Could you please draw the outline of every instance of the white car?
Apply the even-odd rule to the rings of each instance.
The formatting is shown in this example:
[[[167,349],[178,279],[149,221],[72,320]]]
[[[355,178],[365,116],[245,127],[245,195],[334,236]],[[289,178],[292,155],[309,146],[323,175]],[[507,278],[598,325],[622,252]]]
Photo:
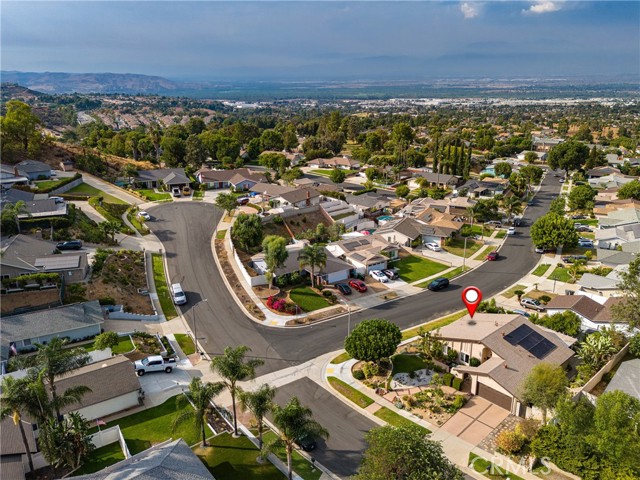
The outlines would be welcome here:
[[[442,249],[439,244],[438,244],[434,242],[430,242],[425,244],[425,247],[433,251],[438,252],[442,250]]]
[[[507,235],[515,235],[516,233],[516,231],[515,227],[509,227],[507,231]]]
[[[375,270],[370,272],[371,277],[378,281],[382,283],[386,283],[389,281],[388,277],[381,271]]]
[[[145,220],[151,220],[151,216],[145,211],[142,211],[138,212],[138,217],[139,217]]]

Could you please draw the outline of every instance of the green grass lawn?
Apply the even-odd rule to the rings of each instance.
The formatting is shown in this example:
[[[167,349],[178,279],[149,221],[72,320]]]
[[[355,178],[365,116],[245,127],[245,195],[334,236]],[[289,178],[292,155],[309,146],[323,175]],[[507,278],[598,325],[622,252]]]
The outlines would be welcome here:
[[[273,465],[267,461],[260,465],[256,460],[259,455],[257,447],[245,436],[234,438],[228,433],[224,433],[209,439],[210,447],[194,447],[194,452],[207,467],[213,476],[218,480],[234,480],[238,479],[247,480],[280,480],[286,477]]]
[[[136,191],[140,194],[144,196],[148,201],[157,201],[170,200],[172,199],[171,194],[166,192],[158,193],[151,189],[141,189]]]
[[[347,384],[344,381],[332,376],[327,377],[328,381],[332,387],[342,395],[360,407],[365,408],[370,405],[374,403],[374,401],[363,393]]]
[[[58,185],[62,183],[65,180],[59,180],[55,179],[57,180],[50,180],[36,181],[34,182],[38,190],[42,190],[51,188],[55,189]]]
[[[432,432],[430,430],[402,416],[386,407],[383,407],[374,413],[374,415],[379,418],[391,425],[398,427],[402,426],[413,425],[418,427],[423,430],[425,435]]]
[[[315,174],[325,176],[330,176],[333,171],[334,170],[318,169],[311,169],[309,172],[309,174],[313,175]]]
[[[142,235],[146,235],[150,233],[146,225],[142,222],[140,220],[136,213],[131,211],[127,211],[127,218],[137,231]]]
[[[333,359],[330,363],[333,364],[340,364],[352,358],[347,352],[344,352]]]
[[[161,307],[167,320],[177,317],[177,313],[170,293],[165,274],[163,259],[161,254],[152,254],[153,272],[154,281],[156,292],[158,296]]]
[[[548,264],[541,264],[536,267],[532,273],[533,275],[537,276],[541,276],[545,274],[550,267],[552,265]]]
[[[514,291],[520,290],[524,291],[527,287],[525,285],[517,284],[509,289],[501,295],[507,298],[512,298],[516,295]]]
[[[200,432],[194,428],[192,422],[186,421],[179,424],[174,432],[172,428],[173,421],[179,414],[193,407],[186,401],[180,408],[176,408],[176,397],[171,397],[162,404],[110,422],[104,428],[108,428],[115,425],[119,425],[131,454],[134,455],[170,438],[183,438],[188,445],[193,445],[201,441]],[[90,433],[96,433],[98,428],[92,428]],[[207,435],[213,435],[212,431],[207,428]]]
[[[466,309],[436,320],[421,326],[411,328],[402,332],[402,339],[405,340],[417,336],[420,329],[421,328],[426,331],[432,331],[442,327],[448,325],[468,314]]]
[[[391,357],[393,367],[392,372],[392,376],[398,373],[409,373],[418,370],[426,368],[426,363],[423,359],[416,355],[398,354]]]
[[[112,348],[112,354],[122,354],[131,352],[135,348],[129,336],[121,336],[119,342],[116,346]],[[94,342],[92,342],[81,346],[86,350],[91,351],[95,350]]]
[[[227,230],[225,229],[221,229],[223,230],[218,230],[216,233],[216,239],[223,240],[225,237]]]
[[[560,267],[556,267],[552,273],[547,277],[551,280],[555,280],[563,282],[568,282],[572,279],[571,278],[566,268]]]
[[[202,200],[204,197],[205,191],[203,190],[194,190],[193,195],[193,200]]]
[[[491,246],[487,246],[481,250],[480,251],[476,256],[475,259],[482,260],[485,258],[488,253],[496,248],[496,247],[489,245]]]
[[[71,475],[74,476],[84,475],[94,473],[125,459],[125,457],[118,441],[94,450],[85,460],[82,466]]]
[[[185,355],[190,355],[194,354],[196,350],[194,342],[192,338],[187,334],[175,334],[175,338],[179,345]]]
[[[456,238],[448,241],[444,249],[450,253],[459,256],[465,256],[465,258],[469,258],[475,254],[483,245],[485,243],[471,239],[467,239],[466,256],[464,253],[464,238]]]
[[[322,473],[319,469],[315,468],[308,460],[301,455],[298,451],[294,450],[292,457],[292,464],[294,472],[305,480],[317,480],[321,477]],[[285,465],[287,464],[286,457],[286,452],[284,448],[275,449],[274,453],[283,461]],[[264,441],[266,442],[276,438],[276,434],[269,430],[264,436]]]
[[[438,274],[440,272],[449,268],[448,266],[440,263],[423,258],[414,255],[410,255],[399,260],[394,263],[394,267],[399,268],[399,275],[401,279],[409,283]]]
[[[328,307],[330,304],[325,298],[317,293],[309,287],[296,287],[290,291],[290,299],[296,304],[305,312],[309,312]]]
[[[495,238],[499,239],[503,239],[506,235],[506,231],[505,230],[501,230],[499,231],[498,231],[495,237]]]
[[[440,275],[440,276],[445,278],[452,279],[460,275],[466,271],[468,271],[471,267],[463,267],[461,266]],[[430,284],[432,280],[427,280],[429,281],[422,282],[414,285],[421,288],[427,288],[429,284]]]
[[[86,195],[91,197],[102,196],[104,201],[104,202],[114,204],[121,204],[125,205],[129,203],[125,201],[106,193],[92,186],[85,183],[81,183],[81,184],[64,193],[71,194],[75,194]]]
[[[503,468],[498,467],[487,460],[473,453],[469,453],[469,465],[475,472],[479,473],[492,480],[506,479],[515,480],[523,480],[522,477],[516,475]]]

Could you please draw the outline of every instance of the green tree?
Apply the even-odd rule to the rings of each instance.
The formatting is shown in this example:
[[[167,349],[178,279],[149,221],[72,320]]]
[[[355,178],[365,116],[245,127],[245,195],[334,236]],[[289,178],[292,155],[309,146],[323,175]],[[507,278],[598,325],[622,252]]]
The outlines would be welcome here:
[[[574,227],[572,220],[565,218],[554,213],[550,213],[538,218],[533,224],[530,229],[530,234],[534,244],[548,248],[556,248],[562,245],[567,248],[576,247],[578,240],[578,235]]]
[[[348,336],[345,340],[345,349],[354,359],[377,362],[384,358],[392,356],[397,348],[402,338],[401,332],[397,325],[383,319],[371,319],[360,322]]]
[[[179,424],[185,421],[192,421],[194,427],[201,432],[202,444],[203,447],[207,446],[206,436],[207,420],[207,416],[211,408],[211,404],[214,397],[218,395],[225,387],[221,382],[212,383],[208,382],[203,383],[199,377],[193,377],[190,383],[189,389],[184,395],[176,397],[176,407],[179,411],[185,402],[189,402],[193,407],[182,412],[174,419],[172,427],[174,432]]]
[[[269,288],[272,289],[273,279],[278,269],[283,267],[288,257],[288,252],[286,248],[287,242],[285,238],[277,235],[270,235],[265,237],[262,243],[262,247],[264,255],[265,262],[267,266],[267,276],[269,280]]]
[[[540,318],[534,323],[571,336],[577,337],[580,332],[581,322],[580,318],[573,312],[567,309],[566,311],[557,313],[552,315],[548,315]]]
[[[548,157],[548,163],[551,168],[556,169],[561,169],[565,171],[568,178],[570,169],[571,170],[579,169],[586,161],[589,154],[589,149],[585,144],[575,141],[568,141],[554,146],[550,151]]]
[[[278,132],[274,130],[265,130],[260,137],[260,147],[262,151],[271,150],[280,151],[284,149],[284,143],[283,136]]]
[[[395,191],[396,195],[401,198],[407,198],[410,193],[410,188],[406,185],[405,184],[397,186]]]
[[[101,233],[105,236],[105,240],[108,240],[108,237],[111,236],[111,242],[115,244],[116,242],[115,235],[121,231],[122,225],[120,222],[112,221],[107,221],[99,223],[98,227]]]
[[[237,207],[237,202],[236,198],[233,194],[229,193],[221,193],[216,196],[215,202],[216,206],[224,210],[229,214]]]
[[[357,480],[461,480],[465,477],[456,466],[447,459],[439,442],[428,439],[423,430],[419,426],[411,424],[397,427],[391,426],[386,426],[374,428],[366,434],[366,440],[369,446],[365,451],[358,472],[353,478]]]
[[[622,300],[612,306],[612,311],[615,317],[627,324],[630,330],[640,327],[640,256],[630,262],[627,270],[621,270],[618,275],[619,280],[618,287],[623,293]]]
[[[132,177],[136,177],[138,174],[138,170],[136,166],[132,163],[127,163],[122,169],[120,174],[128,178],[128,183],[131,184],[132,182]]]
[[[254,378],[256,368],[264,364],[263,360],[256,358],[246,359],[246,354],[252,350],[246,346],[239,346],[235,348],[226,347],[223,355],[212,358],[210,366],[211,370],[223,378],[222,383],[229,391],[231,395],[234,425],[234,434],[238,436],[236,406],[236,397],[241,391],[238,382]]]
[[[185,160],[186,164],[191,166],[195,168],[199,168],[206,160],[207,156],[206,150],[199,136],[194,133],[187,138],[185,146]]]
[[[281,180],[282,180],[288,185],[292,185],[296,179],[302,178],[304,174],[303,173],[301,169],[296,167],[297,168],[291,168],[281,175]]]
[[[335,183],[342,183],[345,181],[346,177],[346,173],[344,170],[335,168],[337,169],[333,169],[330,175],[330,179]]]
[[[113,331],[108,331],[100,334],[95,338],[94,343],[94,348],[97,350],[103,350],[107,348],[113,348],[119,344],[120,338],[117,332]]]
[[[299,253],[298,258],[301,269],[307,266],[311,269],[311,277],[312,287],[315,287],[315,269],[318,267],[323,268],[326,264],[327,258],[327,254],[324,246],[315,244],[305,245]]]
[[[560,195],[552,200],[550,205],[549,212],[559,216],[564,216],[565,212],[566,200],[566,196]]]
[[[630,339],[629,344],[629,353],[630,353],[637,358],[640,358],[640,333],[637,333]]]
[[[525,153],[525,158],[524,156],[525,161],[529,164],[533,164],[538,160],[538,156],[535,152],[531,151],[529,151]]]
[[[41,123],[40,119],[33,113],[30,106],[17,100],[9,100],[6,104],[6,115],[0,118],[0,142],[2,146],[1,151],[3,158],[12,158],[15,153],[20,153],[24,155],[37,156],[40,151],[42,144],[42,135],[38,128]]]
[[[266,416],[273,408],[273,401],[276,392],[276,388],[264,383],[255,392],[242,391],[239,395],[241,409],[243,412],[249,410],[255,418],[257,424],[259,447],[262,451],[263,444],[264,420]]]
[[[541,180],[544,173],[543,169],[534,165],[526,165],[520,169],[521,175],[527,179],[528,184],[530,189],[531,184],[539,184]]]
[[[236,218],[232,231],[232,237],[235,243],[243,250],[249,252],[261,245],[263,237],[263,227],[259,216],[255,214],[250,214],[240,213]]]
[[[28,390],[25,388],[24,379],[16,379],[7,375],[2,378],[2,384],[0,400],[0,420],[10,417],[13,419],[14,425],[18,426],[28,460],[29,468],[29,472],[33,472],[34,468],[31,450],[24,427],[22,417],[31,407],[31,403],[34,399],[28,395]]]
[[[29,214],[25,201],[20,200],[14,203],[6,203],[3,207],[1,215],[1,219],[2,229],[4,234],[19,233],[21,232],[20,227],[19,215]]]
[[[503,207],[508,219],[510,219],[514,216],[521,214],[523,210],[523,208],[521,200],[514,196],[510,196],[503,200]]]
[[[619,188],[618,193],[618,199],[630,199],[640,200],[640,180],[634,180],[628,183],[627,183]]]
[[[289,125],[282,134],[283,142],[283,146],[285,150],[290,151],[297,147],[299,143],[295,130],[295,128],[293,125]]]
[[[89,437],[89,429],[86,420],[77,412],[70,412],[63,420],[49,419],[45,424],[41,426],[41,433],[39,437],[39,443],[43,454],[45,458],[54,468],[65,467],[73,470],[79,468],[82,464],[84,460],[95,448]]]
[[[543,418],[543,423],[546,423],[548,409],[553,408],[558,402],[563,397],[567,394],[568,379],[564,371],[561,366],[542,362],[533,367],[523,382],[520,387],[520,397],[523,402],[532,404],[542,410]]]
[[[302,405],[297,397],[293,396],[284,407],[277,405],[273,405],[273,422],[278,430],[278,437],[264,445],[263,450],[266,453],[272,452],[277,449],[284,447],[287,458],[288,479],[292,480],[293,476],[292,461],[292,456],[296,442],[304,438],[328,438],[329,434],[328,431],[312,418],[312,412],[309,408]]]
[[[504,178],[509,178],[512,172],[512,168],[510,164],[506,162],[500,162],[495,165],[495,174]]]
[[[604,366],[611,357],[619,350],[616,346],[611,336],[600,331],[597,331],[587,336],[584,341],[580,344],[580,348],[578,355],[580,358],[594,373]]]
[[[579,185],[572,188],[568,196],[568,205],[571,210],[591,210],[594,204],[593,201],[597,193],[595,190],[588,185]]]
[[[170,168],[184,165],[186,146],[185,140],[176,136],[171,136],[165,135],[162,139],[160,144],[162,149],[161,160]]]
[[[290,165],[290,161],[286,158],[284,154],[271,152],[262,153],[259,157],[259,163],[266,168],[272,169],[277,172],[283,173]]]

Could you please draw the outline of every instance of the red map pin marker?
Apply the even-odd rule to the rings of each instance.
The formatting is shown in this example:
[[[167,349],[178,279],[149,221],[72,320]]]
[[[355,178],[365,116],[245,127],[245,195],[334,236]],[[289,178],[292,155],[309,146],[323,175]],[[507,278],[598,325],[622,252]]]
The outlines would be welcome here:
[[[462,299],[472,319],[474,315],[476,310],[482,299],[482,292],[477,287],[471,286],[464,289],[462,293]]]

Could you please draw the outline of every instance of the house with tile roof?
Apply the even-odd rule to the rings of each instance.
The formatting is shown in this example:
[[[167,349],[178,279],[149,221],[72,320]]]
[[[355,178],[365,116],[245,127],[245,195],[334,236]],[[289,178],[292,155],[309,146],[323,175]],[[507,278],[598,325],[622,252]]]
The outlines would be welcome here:
[[[352,266],[354,273],[367,274],[374,270],[382,270],[387,268],[389,261],[399,258],[399,247],[386,241],[383,236],[377,235],[364,235],[347,239],[337,242],[330,243],[326,248],[333,256],[343,260]]]
[[[183,168],[161,168],[163,169],[149,170],[139,170],[134,178],[134,183],[138,186],[149,189],[165,186],[169,189],[187,187],[190,185],[191,181],[185,172]]]
[[[543,362],[564,366],[568,365],[575,353],[569,348],[577,339],[539,327],[521,315],[515,314],[498,314],[476,313],[472,320],[468,315],[459,320],[441,328],[438,333],[445,345],[445,353],[452,349],[457,352],[459,364],[451,369],[451,373],[463,379],[463,390],[486,399],[518,416],[525,416],[529,408],[519,398],[521,384],[533,367]],[[479,361],[478,367],[470,365]]]
[[[265,182],[266,178],[263,172],[252,171],[247,168],[238,168],[240,169],[225,170],[200,169],[194,174],[199,183],[204,184],[209,188],[218,189],[223,189],[230,188],[236,191],[247,191],[256,184],[261,182]]]
[[[581,330],[589,332],[603,329],[613,327],[620,331],[625,331],[629,328],[626,323],[617,321],[611,307],[620,301],[621,297],[601,297],[602,304],[595,300],[593,296],[581,295],[559,295],[553,298],[546,306],[548,315],[570,311],[576,314],[581,319]]]

